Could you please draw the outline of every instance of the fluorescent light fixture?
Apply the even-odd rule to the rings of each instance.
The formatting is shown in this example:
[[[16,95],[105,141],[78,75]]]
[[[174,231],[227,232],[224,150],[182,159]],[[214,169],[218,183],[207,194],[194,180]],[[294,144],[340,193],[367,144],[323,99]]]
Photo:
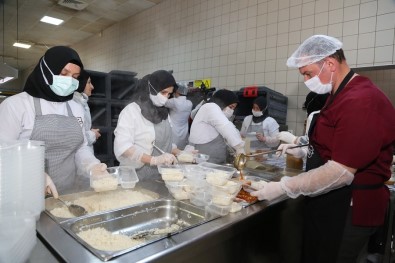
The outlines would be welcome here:
[[[16,42],[12,45],[15,47],[23,48],[28,49],[31,47],[31,44],[19,42]]]
[[[4,63],[5,64],[0,64],[0,84],[2,84],[11,80],[19,78],[18,77],[18,70]]]
[[[40,21],[43,22],[55,25],[59,25],[65,21],[63,20],[48,16],[43,16],[45,17],[42,17]]]

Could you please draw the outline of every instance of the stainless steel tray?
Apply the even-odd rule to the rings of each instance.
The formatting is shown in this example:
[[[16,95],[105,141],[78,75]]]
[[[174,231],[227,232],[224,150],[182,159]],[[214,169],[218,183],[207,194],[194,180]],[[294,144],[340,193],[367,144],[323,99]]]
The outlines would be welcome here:
[[[137,186],[133,189],[124,189],[120,187],[118,187],[118,189],[111,191],[99,193],[92,191],[88,191],[84,192],[76,193],[60,196],[58,197],[61,199],[72,203],[76,200],[82,197],[87,197],[113,192],[113,193],[118,192],[123,192],[138,191],[152,197],[153,201],[159,199],[159,194]],[[45,199],[45,213],[46,213],[54,220],[58,223],[65,221],[70,219],[71,218],[67,218],[57,217],[50,212],[52,209],[60,207],[64,207],[65,205],[60,201],[51,197],[52,198],[49,198]],[[89,213],[91,214],[95,214],[105,212],[103,211],[99,211],[101,212]],[[135,204],[131,204],[127,206],[133,206],[137,204]],[[119,209],[121,207],[119,207],[115,209]]]
[[[160,200],[152,202],[146,203],[132,207],[112,211],[105,213],[81,217],[67,220],[60,224],[68,233],[95,255],[102,260],[106,261],[112,258],[129,252],[136,249],[172,235],[176,234],[219,217],[219,216],[208,213],[202,208],[190,204],[182,201],[172,200]],[[156,235],[146,235],[143,243],[127,249],[116,251],[105,251],[94,248],[79,237],[78,232],[86,230],[101,227],[114,234],[121,233],[128,236],[133,236],[143,232],[149,232],[153,229],[162,229],[167,228],[173,224],[181,226],[178,230],[168,233]]]

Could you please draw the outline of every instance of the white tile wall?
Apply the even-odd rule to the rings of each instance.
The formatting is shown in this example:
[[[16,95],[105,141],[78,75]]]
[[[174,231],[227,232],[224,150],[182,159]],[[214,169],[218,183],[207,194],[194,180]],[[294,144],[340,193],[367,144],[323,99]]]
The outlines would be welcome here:
[[[157,69],[173,69],[176,80],[187,80],[205,78],[212,78],[212,86],[236,90],[246,85],[264,85],[289,96],[287,123],[298,135],[302,133],[305,114],[301,107],[308,91],[297,69],[288,69],[285,65],[286,59],[302,41],[313,34],[328,34],[342,40],[348,64],[353,67],[395,64],[395,2],[391,0],[223,0],[219,1],[203,0],[167,0],[104,31],[101,36],[95,36],[74,46],[79,52],[87,68],[94,70],[107,72],[114,69],[135,71],[141,77]],[[383,87],[389,89],[387,82],[381,81]],[[395,97],[394,91],[390,96]]]

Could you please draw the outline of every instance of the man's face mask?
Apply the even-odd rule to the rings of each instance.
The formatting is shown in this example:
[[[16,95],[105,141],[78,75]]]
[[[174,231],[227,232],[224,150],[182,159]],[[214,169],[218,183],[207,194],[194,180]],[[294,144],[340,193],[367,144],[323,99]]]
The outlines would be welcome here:
[[[154,87],[153,87],[149,81],[148,80],[149,89],[153,89],[157,94],[158,95],[152,95],[150,92],[149,96],[151,100],[155,106],[160,107],[164,106],[168,99],[167,97],[163,95],[159,92],[156,91]]]
[[[317,75],[310,79],[304,82],[307,87],[313,92],[317,93],[318,94],[325,94],[331,92],[332,88],[332,80],[333,72],[331,73],[331,77],[330,82],[326,84],[322,84],[321,80],[320,82],[319,76],[322,71],[322,70],[325,65],[325,63],[324,63],[320,71]]]
[[[42,61],[52,75],[53,79],[53,83],[49,85],[49,83],[45,76],[43,72],[41,62],[40,65],[41,71],[44,79],[46,83],[56,95],[65,97],[71,94],[76,90],[77,90],[79,83],[79,81],[70,76],[54,75],[50,68],[47,65],[43,57]]]

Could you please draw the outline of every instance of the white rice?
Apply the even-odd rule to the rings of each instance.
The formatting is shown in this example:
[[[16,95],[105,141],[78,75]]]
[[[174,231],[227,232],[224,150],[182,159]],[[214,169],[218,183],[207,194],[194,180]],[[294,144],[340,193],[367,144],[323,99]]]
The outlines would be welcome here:
[[[114,234],[101,227],[98,228],[90,229],[79,232],[77,235],[87,243],[96,249],[107,251],[114,251],[126,249],[136,246],[144,242],[144,239],[133,239],[125,235],[119,234]]]

